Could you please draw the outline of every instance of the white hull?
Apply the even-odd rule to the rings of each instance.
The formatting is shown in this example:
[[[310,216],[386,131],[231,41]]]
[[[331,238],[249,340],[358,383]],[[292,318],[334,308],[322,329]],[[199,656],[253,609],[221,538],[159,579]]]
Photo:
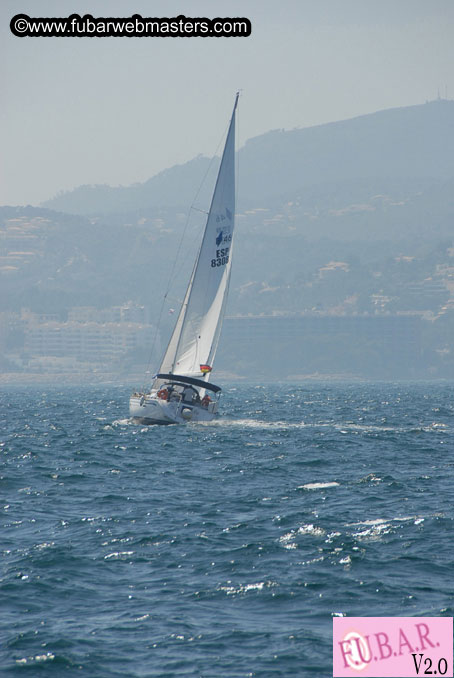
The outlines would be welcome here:
[[[209,404],[208,408],[200,405],[186,403],[181,401],[173,401],[169,402],[158,398],[156,394],[135,394],[130,397],[130,416],[139,423],[148,425],[155,424],[185,424],[189,422],[208,422],[213,420],[216,415],[217,407],[217,402],[213,402]]]

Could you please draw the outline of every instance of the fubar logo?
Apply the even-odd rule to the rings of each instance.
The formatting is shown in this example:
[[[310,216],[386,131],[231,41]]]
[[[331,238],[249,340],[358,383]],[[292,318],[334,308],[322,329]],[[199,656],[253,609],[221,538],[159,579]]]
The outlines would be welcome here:
[[[356,676],[390,678],[410,677],[420,675],[453,676],[453,619],[446,617],[424,617],[402,618],[378,617],[345,617],[333,619],[333,677]]]

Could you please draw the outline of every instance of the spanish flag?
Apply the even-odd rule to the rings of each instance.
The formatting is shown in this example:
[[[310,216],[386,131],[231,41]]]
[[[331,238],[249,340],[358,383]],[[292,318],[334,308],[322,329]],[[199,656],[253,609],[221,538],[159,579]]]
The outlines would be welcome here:
[[[212,369],[209,365],[203,364],[204,365],[200,365],[200,371],[204,374],[208,373],[212,371]]]

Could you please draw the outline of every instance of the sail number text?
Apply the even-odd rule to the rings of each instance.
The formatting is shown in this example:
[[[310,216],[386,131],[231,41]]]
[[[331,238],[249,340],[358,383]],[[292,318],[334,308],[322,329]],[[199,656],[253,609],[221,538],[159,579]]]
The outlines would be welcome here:
[[[211,260],[211,267],[215,268],[216,267],[222,266],[227,264],[229,260],[229,254],[230,246],[225,248],[217,249],[216,252],[216,258]]]

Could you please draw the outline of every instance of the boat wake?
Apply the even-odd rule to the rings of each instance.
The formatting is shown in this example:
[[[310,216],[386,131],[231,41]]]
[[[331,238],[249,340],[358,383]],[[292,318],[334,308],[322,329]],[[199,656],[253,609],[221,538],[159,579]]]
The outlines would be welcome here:
[[[217,419],[210,422],[200,422],[201,425],[205,425],[223,427],[229,427],[245,429],[294,429],[306,428],[308,425],[303,422],[296,422],[276,421],[274,422],[250,419]]]
[[[112,427],[125,426],[133,425],[134,423],[132,418],[121,418],[123,419],[118,419],[113,421],[111,425],[106,427],[108,428]]]

